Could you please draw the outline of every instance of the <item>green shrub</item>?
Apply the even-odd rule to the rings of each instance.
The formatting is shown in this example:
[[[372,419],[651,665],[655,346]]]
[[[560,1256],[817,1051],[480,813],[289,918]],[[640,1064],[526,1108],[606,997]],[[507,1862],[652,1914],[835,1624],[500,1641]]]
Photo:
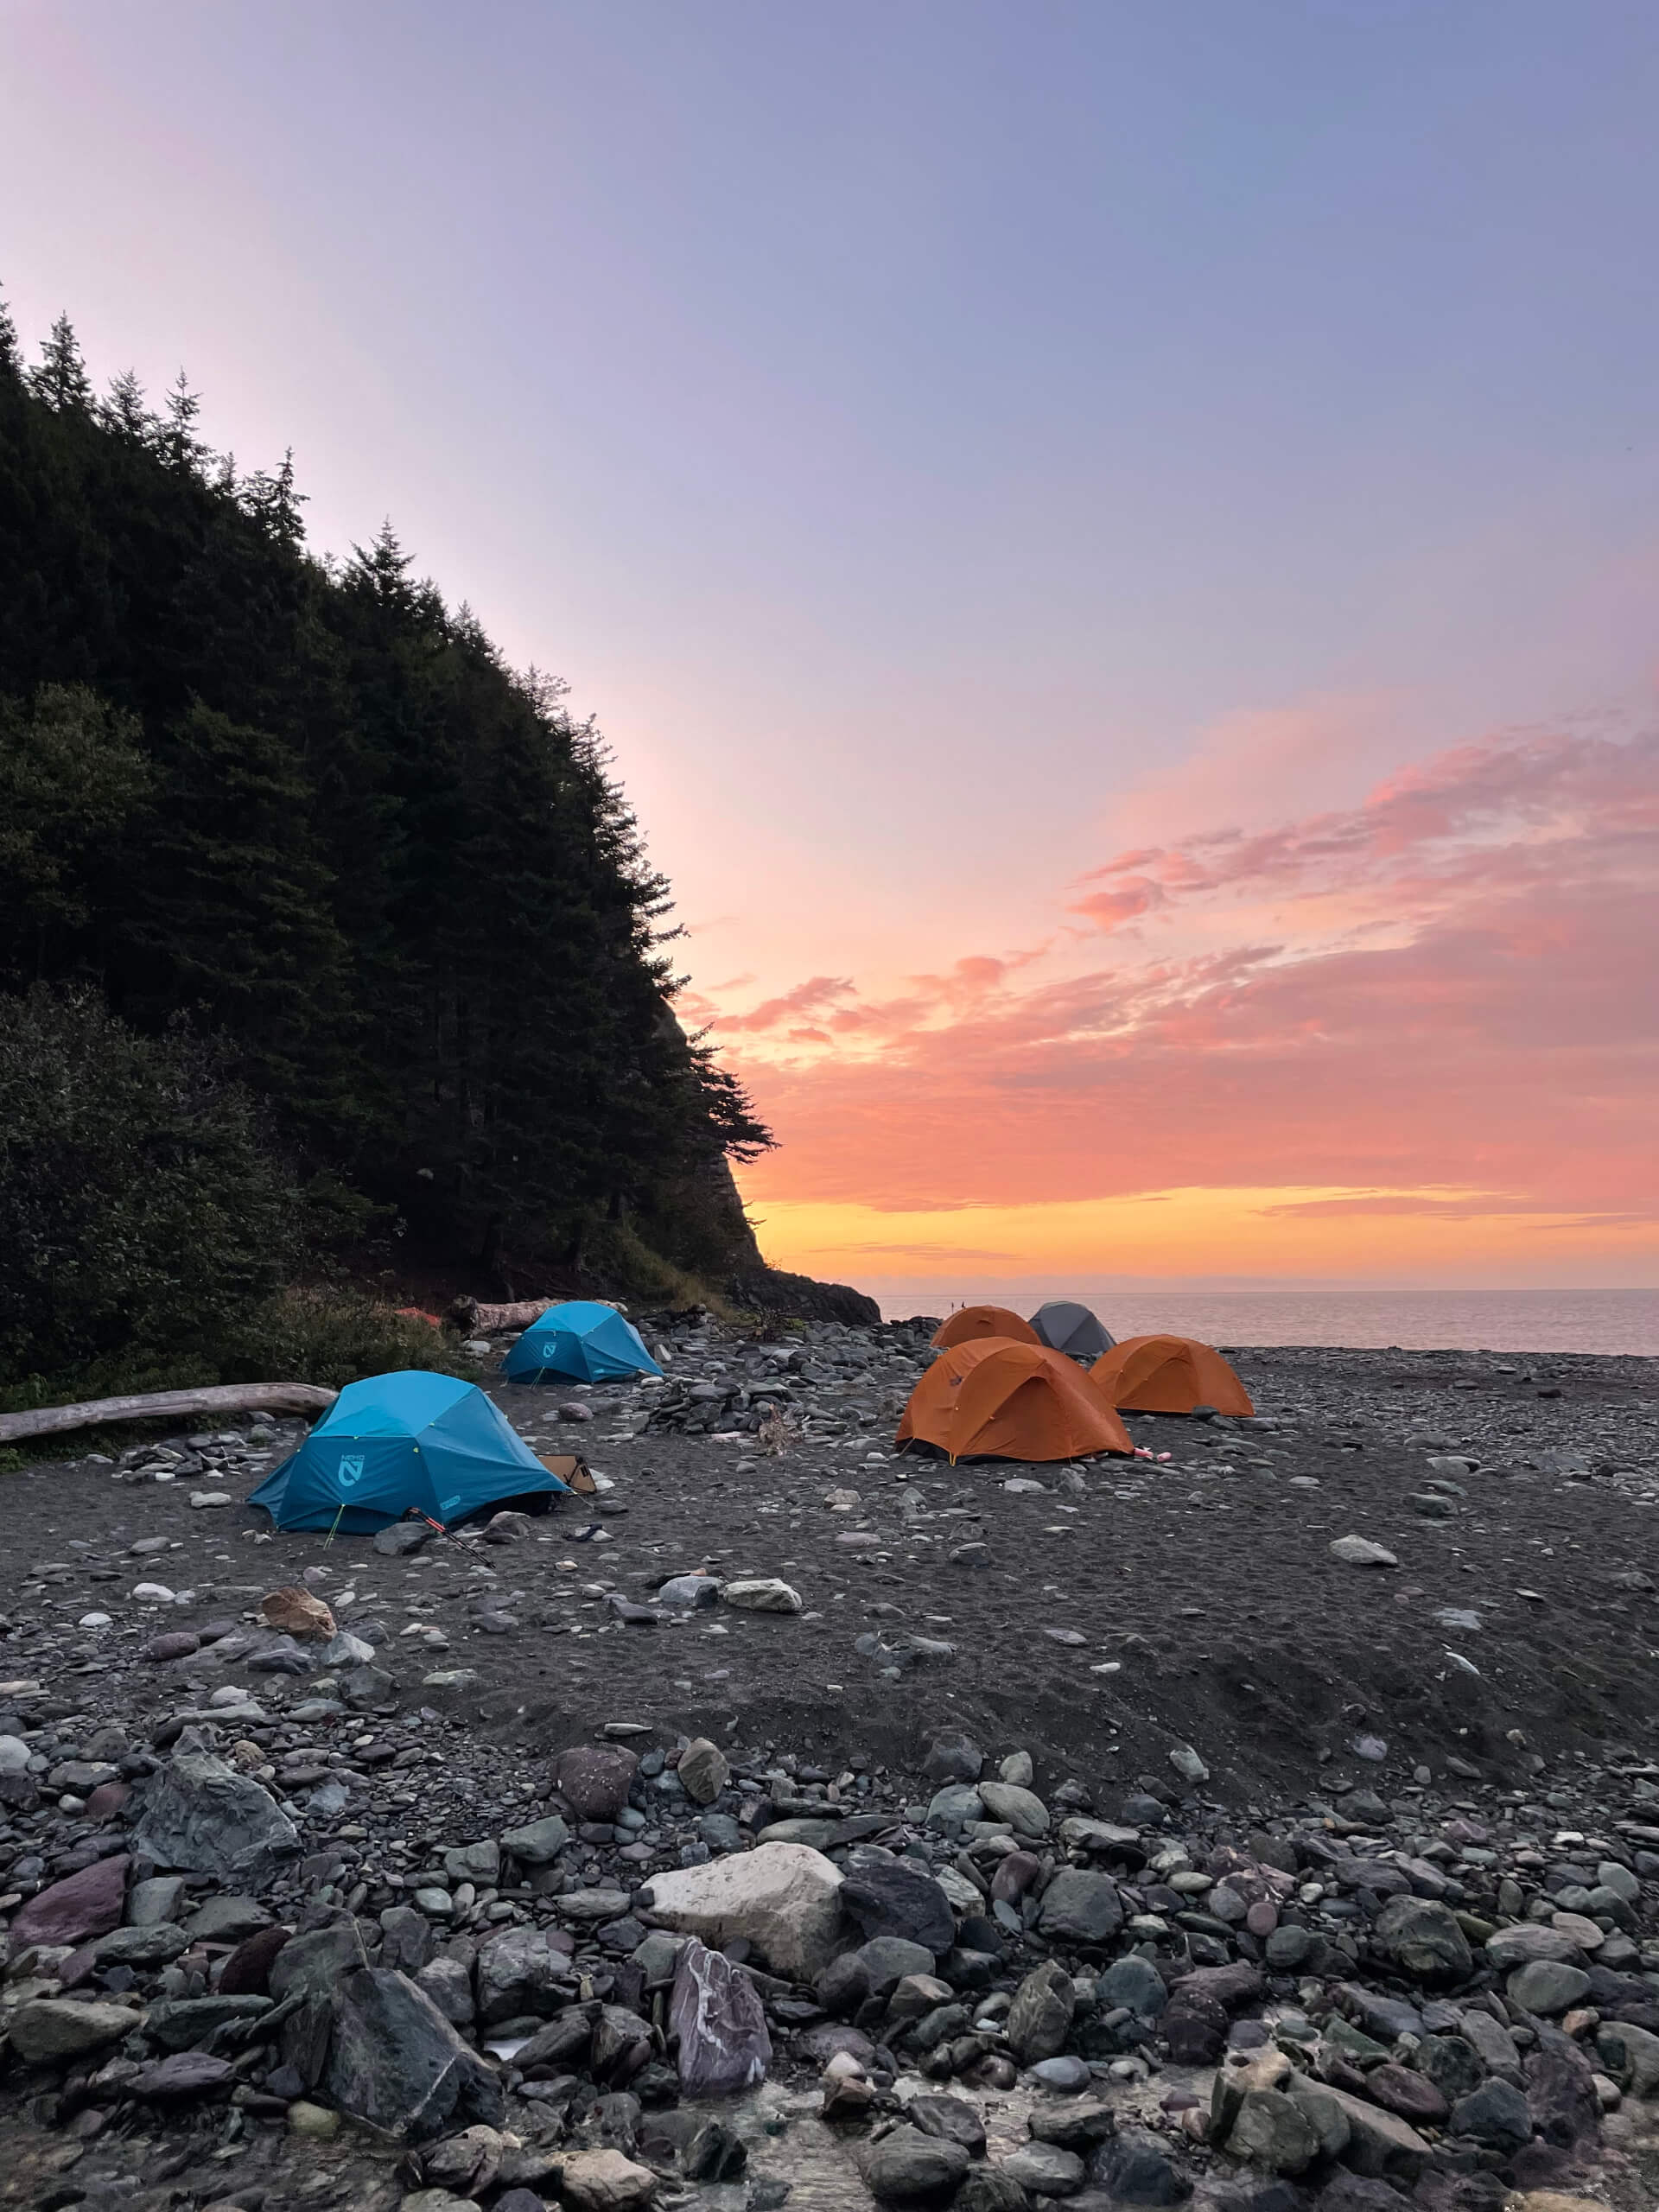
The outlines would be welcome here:
[[[479,1371],[451,1338],[360,1293],[338,1288],[285,1290],[251,1312],[226,1352],[222,1379],[228,1381],[300,1381],[335,1388],[367,1375],[408,1369],[429,1370],[474,1378]]]
[[[161,1038],[142,1038],[125,1027],[91,994],[37,986],[24,997],[0,997],[0,1384],[131,1372],[212,1374],[248,1314],[280,1288],[296,1259],[302,1207],[292,1183],[263,1143],[251,1097],[227,1075],[216,1048],[177,1024]]]

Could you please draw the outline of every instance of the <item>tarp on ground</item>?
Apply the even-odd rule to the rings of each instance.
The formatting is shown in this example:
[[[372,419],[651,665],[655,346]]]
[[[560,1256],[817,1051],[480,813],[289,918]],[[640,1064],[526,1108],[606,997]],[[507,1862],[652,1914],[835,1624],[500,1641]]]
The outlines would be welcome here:
[[[1045,1303],[1031,1318],[1031,1326],[1039,1342],[1074,1359],[1093,1359],[1111,1347],[1115,1340],[1091,1309],[1078,1301],[1056,1300]]]
[[[917,1439],[932,1444],[952,1459],[988,1456],[1029,1462],[1068,1459],[1104,1452],[1130,1454],[1134,1448],[1120,1419],[1071,1363],[1048,1347],[1004,1339],[983,1338],[948,1347],[918,1379],[896,1432],[899,1443]]]
[[[296,1452],[271,1471],[249,1500],[266,1509],[279,1529],[371,1533],[415,1511],[443,1528],[456,1524],[484,1508],[513,1500],[567,1493],[569,1486],[543,1464],[479,1387],[450,1376],[407,1370],[350,1382]]]
[[[1031,1325],[1010,1310],[989,1304],[963,1307],[944,1319],[931,1340],[934,1348],[948,1348],[964,1342],[995,1338],[1036,1344],[1039,1340]]]
[[[1125,1339],[1106,1352],[1088,1372],[1086,1381],[1111,1405],[1122,1410],[1185,1414],[1202,1406],[1229,1415],[1251,1415],[1253,1402],[1237,1375],[1218,1351],[1197,1340],[1155,1333]]]
[[[505,1363],[505,1375],[513,1382],[533,1382],[544,1376],[570,1380],[596,1382],[639,1376],[661,1376],[662,1371],[630,1321],[613,1307],[595,1301],[571,1300],[551,1305],[513,1344]]]

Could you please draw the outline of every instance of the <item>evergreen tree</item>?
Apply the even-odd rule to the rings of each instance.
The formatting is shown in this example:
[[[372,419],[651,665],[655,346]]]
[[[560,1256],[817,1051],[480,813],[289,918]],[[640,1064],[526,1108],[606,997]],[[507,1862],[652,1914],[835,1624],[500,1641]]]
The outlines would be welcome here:
[[[3,295],[0,295],[0,376],[18,377],[22,372],[22,359],[16,325],[9,311]]]
[[[118,712],[85,686],[46,686],[27,707],[0,696],[0,976],[20,986],[47,972],[65,973],[79,956],[97,966],[97,944],[86,934],[103,909],[114,855],[147,798],[155,780],[137,720]]]
[[[243,482],[239,495],[242,506],[274,540],[290,550],[296,550],[303,543],[303,524],[298,510],[308,496],[296,491],[292,448],[286,450],[281,468],[273,474],[258,470]]]
[[[137,890],[132,941],[142,957],[124,994],[129,1005],[156,1020],[177,1006],[200,1010],[212,1028],[239,1041],[245,1071],[261,1091],[289,1101],[296,1117],[327,1128],[352,1118],[350,1088],[343,1067],[347,950],[330,912],[328,876],[312,836],[313,791],[291,745],[272,732],[240,723],[196,702],[163,735],[158,749],[163,802],[152,815]]]
[[[370,550],[353,544],[347,570],[347,583],[368,593],[383,606],[401,609],[411,607],[416,593],[407,579],[412,558],[404,553],[389,518],[385,518]]]
[[[588,1224],[635,1213],[670,1241],[684,1190],[725,1188],[699,1252],[746,1236],[721,1163],[770,1141],[739,1086],[675,1018],[667,897],[593,728],[572,721],[556,682],[512,674],[469,608],[451,613],[386,524],[343,565],[307,556],[291,457],[237,484],[210,481],[196,397],[181,377],[157,423],[130,374],[95,409],[75,397],[79,351],[61,322],[40,369],[0,380],[0,999],[32,980],[95,982],[123,1022],[153,1038],[183,1008],[221,1033],[301,1168],[404,1214],[433,1256],[537,1266],[581,1247]]]
[[[208,456],[208,448],[196,437],[194,427],[200,412],[200,397],[190,390],[185,371],[181,368],[164,402],[165,412],[159,431],[159,449],[165,460],[175,469],[200,474]]]
[[[90,411],[93,395],[75,334],[67,315],[60,315],[52,326],[50,335],[43,344],[41,362],[27,374],[30,391],[56,411],[70,410]]]
[[[146,408],[143,389],[134,371],[130,369],[111,380],[108,394],[98,409],[99,421],[108,429],[138,442],[149,442],[156,431],[156,419]]]

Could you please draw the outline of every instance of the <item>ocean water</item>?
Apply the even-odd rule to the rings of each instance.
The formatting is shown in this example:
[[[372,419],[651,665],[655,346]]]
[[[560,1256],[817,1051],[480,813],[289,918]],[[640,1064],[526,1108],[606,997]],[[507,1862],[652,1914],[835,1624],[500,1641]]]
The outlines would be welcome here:
[[[1347,1287],[1217,1290],[1168,1284],[1071,1284],[1046,1279],[963,1285],[889,1281],[866,1285],[888,1319],[946,1313],[966,1303],[994,1302],[1028,1315],[1046,1298],[1075,1298],[1092,1307],[1116,1338],[1154,1332],[1183,1334],[1220,1345],[1289,1344],[1423,1350],[1465,1349],[1509,1352],[1659,1355],[1659,1289],[1372,1290]]]

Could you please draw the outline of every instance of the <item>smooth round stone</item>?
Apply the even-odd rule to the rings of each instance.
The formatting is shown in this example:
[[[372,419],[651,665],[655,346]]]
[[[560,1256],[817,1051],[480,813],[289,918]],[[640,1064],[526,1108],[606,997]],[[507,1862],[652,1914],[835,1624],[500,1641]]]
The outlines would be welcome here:
[[[1605,1942],[1604,1933],[1595,1922],[1581,1913],[1558,1910],[1554,1915],[1551,1924],[1577,1945],[1581,1951],[1591,1953],[1599,1949]]]
[[[1072,2093],[1086,2088],[1091,2079],[1090,2069],[1084,2061],[1074,2056],[1060,2056],[1039,2062],[1028,2069],[1029,2078],[1056,2092]]]
[[[1026,2144],[1001,2162],[1001,2171],[1032,2195],[1043,2198],[1071,2196],[1079,2190],[1086,2175],[1084,2162],[1076,2154],[1048,2143],[1034,2141]]]
[[[1260,1939],[1264,1939],[1274,1932],[1279,1923],[1278,1909],[1273,1903],[1263,1900],[1250,1904],[1246,1915],[1245,1926],[1249,1933]]]
[[[80,1617],[77,1624],[83,1630],[98,1630],[111,1625],[111,1616],[103,1611],[93,1611]]]

